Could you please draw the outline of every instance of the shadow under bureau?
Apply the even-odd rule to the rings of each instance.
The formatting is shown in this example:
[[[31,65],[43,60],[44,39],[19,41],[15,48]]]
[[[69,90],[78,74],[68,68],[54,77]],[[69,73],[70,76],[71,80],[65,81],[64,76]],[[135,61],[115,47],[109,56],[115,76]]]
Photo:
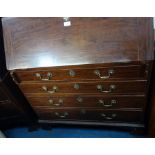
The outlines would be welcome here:
[[[26,97],[38,117],[38,123],[45,123],[72,124],[97,125],[114,126],[125,127],[144,128],[146,123],[146,112],[148,105],[147,101],[149,89],[149,85],[153,59],[153,25],[152,18],[72,18],[64,17],[66,18],[3,18],[3,28],[7,67],[14,80]]]

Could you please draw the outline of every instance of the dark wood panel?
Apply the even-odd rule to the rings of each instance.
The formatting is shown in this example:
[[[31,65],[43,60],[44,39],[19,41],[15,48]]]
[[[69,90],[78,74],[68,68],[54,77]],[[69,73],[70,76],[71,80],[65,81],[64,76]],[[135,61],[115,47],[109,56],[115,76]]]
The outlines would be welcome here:
[[[7,100],[8,98],[4,91],[3,89],[2,91],[1,82],[0,84],[0,101]]]
[[[113,64],[109,64],[109,67],[105,67],[90,65],[90,68],[81,68],[81,66],[68,67],[68,69],[66,66],[66,69],[59,68],[48,68],[48,70],[44,70],[44,68],[40,68],[40,70],[34,71],[34,69],[27,71],[15,71],[15,76],[19,82],[28,81],[48,81],[63,80],[67,81],[74,80],[95,80],[99,79],[103,80],[110,79],[119,79],[124,78],[128,79],[135,78],[145,78],[146,76],[145,68],[146,69],[145,65],[133,65],[127,66],[123,64],[124,65],[117,66],[113,66]]]
[[[147,125],[148,128],[147,133],[149,137],[155,138],[155,81],[153,81],[153,85],[151,95],[149,101],[150,101],[150,105],[148,106],[150,106],[148,110],[148,120],[147,118],[148,122],[147,123],[148,127]]]
[[[35,111],[37,112],[39,119],[46,120],[86,120],[111,121],[121,121],[138,122],[142,122],[144,118],[143,113],[142,111],[129,111],[111,110],[93,109],[72,109],[67,108],[65,109],[57,109],[43,108],[39,108],[35,107]]]
[[[127,95],[121,96],[116,95],[118,96],[96,95],[75,95],[64,97],[66,96],[59,96],[51,97],[47,95],[46,97],[44,96],[40,97],[40,95],[37,96],[39,97],[28,97],[28,99],[32,106],[43,106],[43,107],[47,106],[52,108],[67,107],[98,107],[103,109],[112,108],[139,108],[144,109],[145,107],[146,101],[146,97],[142,95],[132,96]]]
[[[14,127],[18,125],[19,126],[22,124],[29,125],[27,126],[34,124],[34,123],[36,120],[36,116],[29,104],[22,93],[21,93],[19,88],[14,83],[11,78],[9,74],[6,74],[5,78],[0,82],[0,90],[2,93],[1,95],[2,97],[0,101],[0,128]]]
[[[102,81],[88,82],[61,82],[53,83],[49,82],[39,83],[30,83],[24,84],[22,83],[19,85],[21,89],[25,94],[34,93],[44,93],[52,95],[52,94],[67,93],[77,93],[75,94],[85,93],[89,94],[89,93],[108,94],[127,94],[144,93],[146,90],[146,82],[145,80],[129,81],[118,81],[114,80],[116,81],[108,81],[100,82]]]
[[[150,84],[151,82],[150,87],[150,92],[148,100],[149,105],[148,103],[147,114],[147,133],[149,137],[154,138],[155,136],[155,62],[154,60],[153,67],[151,77]],[[154,50],[155,48],[155,43],[154,45]],[[155,36],[154,37],[155,39]]]
[[[144,60],[146,59],[146,55],[147,47],[150,47],[148,43],[152,38],[150,34],[151,34],[152,30],[150,26],[152,23],[152,18],[98,18],[70,18],[71,26],[66,27],[64,24],[63,18],[3,18],[3,26],[5,45],[6,54],[7,62],[7,67],[9,70],[27,68],[32,68],[54,66],[60,66],[84,64],[91,64],[113,62],[126,62]],[[148,60],[152,60],[152,52],[150,51],[148,58]]]
[[[22,116],[23,115],[22,112],[20,112],[18,108],[15,106],[14,105],[11,101],[7,100],[6,100],[2,102],[0,102],[0,119],[3,118],[11,117],[15,116],[19,115],[17,116]]]

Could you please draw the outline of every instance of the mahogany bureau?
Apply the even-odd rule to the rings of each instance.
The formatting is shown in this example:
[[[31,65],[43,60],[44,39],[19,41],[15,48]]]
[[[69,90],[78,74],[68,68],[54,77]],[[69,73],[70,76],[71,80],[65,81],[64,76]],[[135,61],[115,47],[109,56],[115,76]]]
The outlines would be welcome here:
[[[66,17],[64,18],[3,18],[3,28],[7,67],[15,82],[19,87],[31,105],[38,117],[38,122],[43,123],[96,125],[111,126],[116,127],[145,128],[146,120],[146,112],[148,105],[147,101],[149,89],[149,85],[153,59],[153,25],[152,18],[92,18],[80,18]]]

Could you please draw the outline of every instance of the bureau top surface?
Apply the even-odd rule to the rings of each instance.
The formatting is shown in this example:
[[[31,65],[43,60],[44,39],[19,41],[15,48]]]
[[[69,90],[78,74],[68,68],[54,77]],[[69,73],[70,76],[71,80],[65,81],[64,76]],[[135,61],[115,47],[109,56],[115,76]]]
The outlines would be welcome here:
[[[153,23],[152,18],[105,18],[97,17],[93,18],[89,17],[89,18],[84,17],[78,18],[71,17],[67,20],[63,18],[57,17],[53,17],[49,18],[2,18],[5,48],[6,56],[6,61],[8,70],[18,69],[33,68],[44,67],[67,66],[71,65],[94,64],[106,63],[119,62],[129,62],[134,61],[153,60]]]

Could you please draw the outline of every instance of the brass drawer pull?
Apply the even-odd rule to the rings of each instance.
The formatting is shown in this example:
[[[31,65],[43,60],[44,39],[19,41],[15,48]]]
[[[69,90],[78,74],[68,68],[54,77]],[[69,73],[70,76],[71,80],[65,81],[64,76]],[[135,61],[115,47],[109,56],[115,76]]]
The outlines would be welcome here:
[[[84,102],[83,101],[83,98],[79,97],[77,97],[76,100],[80,103]]]
[[[80,85],[76,83],[75,85],[74,83],[74,89],[78,90],[80,87]]]
[[[85,109],[82,109],[80,110],[81,114],[84,114],[82,115],[86,114],[86,110]]]
[[[57,106],[61,106],[63,104],[63,100],[61,99],[58,100],[58,103],[53,103],[55,102],[51,99],[48,100],[49,105]]]
[[[97,85],[97,89],[101,91],[99,92],[108,93],[109,93],[116,89],[116,86],[114,85],[110,85],[109,90],[104,90],[103,86],[101,85]]]
[[[70,18],[68,17],[63,17],[63,21],[65,22],[69,21]]]
[[[110,78],[111,75],[114,74],[114,70],[113,69],[109,69],[108,71],[108,75],[106,76],[102,76],[99,70],[95,70],[94,73],[96,75],[100,78],[102,79],[106,79]]]
[[[69,75],[72,77],[74,77],[76,74],[74,70],[69,70]]]
[[[46,86],[42,86],[42,89],[47,92],[51,94],[52,94],[58,91],[58,87],[57,86],[53,86],[52,89],[53,90],[49,90]]]
[[[117,114],[115,114],[115,113],[110,116],[105,115],[107,114],[102,113],[101,116],[105,118],[104,119],[108,120],[112,120],[112,119],[116,118]]]
[[[118,102],[115,100],[111,100],[109,104],[108,102],[106,105],[105,101],[100,99],[99,101],[99,105],[100,104],[105,107],[111,107],[115,104]]]
[[[69,115],[68,112],[65,112],[61,115],[60,113],[56,112],[55,111],[55,115],[61,118],[65,118]]]
[[[49,72],[47,74],[47,78],[43,78],[43,77],[44,76],[39,73],[37,73],[35,74],[37,78],[38,78],[43,81],[46,81],[51,80],[52,74],[53,73]]]

